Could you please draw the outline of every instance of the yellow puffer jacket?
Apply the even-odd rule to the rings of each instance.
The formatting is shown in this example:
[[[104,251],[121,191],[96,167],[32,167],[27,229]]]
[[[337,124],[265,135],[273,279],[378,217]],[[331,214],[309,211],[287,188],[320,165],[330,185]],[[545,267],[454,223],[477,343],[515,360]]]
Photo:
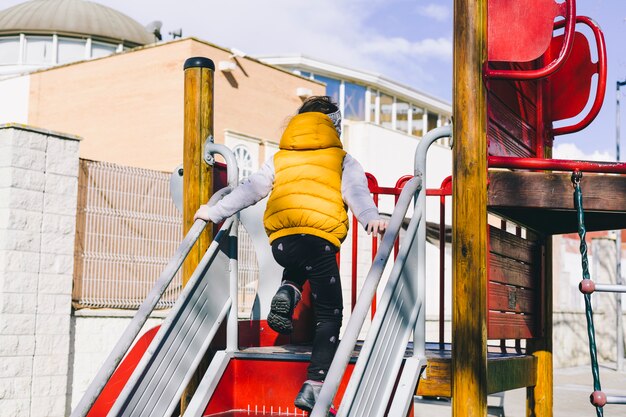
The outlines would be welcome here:
[[[325,114],[309,112],[300,114],[292,118],[281,139],[278,152],[274,155],[275,179],[264,216],[264,226],[271,242],[280,237],[296,234],[308,234],[324,238],[338,247],[347,235],[349,222],[341,191],[342,166],[345,152],[332,121]]]

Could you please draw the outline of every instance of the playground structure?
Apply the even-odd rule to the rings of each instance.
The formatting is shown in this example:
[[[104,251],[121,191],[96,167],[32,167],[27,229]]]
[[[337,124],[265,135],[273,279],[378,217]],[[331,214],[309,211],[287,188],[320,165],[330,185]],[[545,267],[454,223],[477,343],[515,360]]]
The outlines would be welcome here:
[[[606,79],[606,55],[601,31],[590,18],[576,16],[575,0],[557,3],[552,0],[524,2],[457,0],[455,6],[454,166],[452,179],[430,194],[444,196],[452,191],[453,298],[452,344],[426,344],[424,331],[425,241],[424,202],[425,154],[431,142],[452,133],[449,126],[426,134],[418,147],[414,174],[403,182],[392,218],[358,298],[312,417],[324,417],[333,402],[340,416],[411,415],[413,396],[451,397],[453,416],[486,416],[488,394],[527,386],[528,415],[552,416],[552,317],[551,235],[579,230],[570,181],[571,171],[586,172],[579,183],[585,189],[584,231],[624,228],[624,177],[601,174],[626,174],[626,165],[549,159],[554,136],[581,130],[593,120],[603,102]],[[236,165],[227,150],[204,139],[212,138],[212,61],[200,58],[186,61],[186,104],[184,175],[184,219],[187,236],[166,270],[72,415],[172,415],[182,395],[184,416],[298,413],[288,406],[304,378],[308,349],[295,347],[262,327],[274,282],[265,281],[259,291],[256,319],[249,322],[236,321],[236,217],[226,220],[213,239],[200,221],[192,223],[194,211],[218,188],[235,185]],[[160,329],[148,333],[118,366],[167,283],[186,258],[183,278],[187,284],[175,308]],[[375,307],[376,313],[365,341],[357,344],[358,334],[372,303],[384,266],[391,255],[407,209],[415,197],[415,209],[401,243],[385,291]],[[207,351],[213,354],[208,368],[193,388],[184,389]],[[222,154],[227,162],[226,179],[205,163],[213,152]],[[622,403],[622,397],[603,398],[598,380],[593,401],[599,415],[605,402]],[[590,40],[575,29],[579,24],[591,28],[598,61],[591,60]],[[566,120],[582,114],[592,92],[591,81],[598,74],[591,108],[576,123]],[[277,272],[271,264],[261,265],[261,280]],[[488,225],[488,212],[502,218],[500,225]],[[307,340],[306,331],[295,334],[291,342]],[[586,298],[594,288],[585,281]],[[596,286],[594,290],[623,290]],[[259,213],[241,213],[242,219]],[[522,13],[522,9],[533,10],[532,16]],[[225,341],[220,337],[225,322]]]

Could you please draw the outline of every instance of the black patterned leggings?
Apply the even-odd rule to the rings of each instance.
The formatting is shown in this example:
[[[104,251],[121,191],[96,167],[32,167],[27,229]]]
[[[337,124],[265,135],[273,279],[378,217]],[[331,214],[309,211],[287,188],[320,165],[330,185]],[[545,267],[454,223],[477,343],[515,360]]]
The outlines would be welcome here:
[[[343,301],[340,276],[336,258],[337,248],[326,240],[312,235],[298,234],[276,239],[272,244],[272,253],[277,262],[284,267],[283,279],[291,282],[301,288],[308,278],[310,284],[312,301],[315,313],[316,327],[313,343],[311,360],[306,377],[311,380],[324,381],[337,347],[342,320]]]

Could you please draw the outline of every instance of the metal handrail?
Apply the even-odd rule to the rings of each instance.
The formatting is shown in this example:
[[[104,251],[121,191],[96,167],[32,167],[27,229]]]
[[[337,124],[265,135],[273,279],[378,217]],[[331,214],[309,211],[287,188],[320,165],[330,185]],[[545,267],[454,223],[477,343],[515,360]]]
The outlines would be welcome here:
[[[426,167],[427,159],[427,153],[431,145],[436,141],[445,137],[452,137],[453,131],[453,125],[448,125],[436,128],[428,132],[421,140],[416,150],[414,162],[414,174],[421,173],[424,186],[426,189],[427,173]],[[423,298],[426,290],[426,221],[419,223],[416,237],[417,253],[418,262],[417,279],[417,300],[424,302]],[[423,308],[418,315],[414,336],[414,357],[425,357],[425,308]],[[426,192],[417,194],[416,201],[416,210],[421,211],[425,219],[426,207]]]
[[[238,346],[238,312],[239,308],[238,297],[238,277],[239,269],[237,256],[231,256],[229,263],[229,282],[231,303],[231,308],[228,315],[226,332],[227,338],[227,350],[232,351],[237,350]],[[235,156],[231,149],[225,145],[212,142],[212,137],[210,134],[205,141],[204,152],[204,159],[207,164],[211,164],[214,160],[213,154],[217,153],[222,156],[225,160],[227,168],[227,177],[228,189],[231,190],[237,185],[239,173],[237,161]],[[237,252],[239,221],[239,215],[238,213],[233,216],[233,226],[230,231],[231,241],[230,245],[234,245],[229,249],[235,253]]]
[[[377,254],[363,285],[360,295],[351,315],[344,334],[339,345],[316,404],[311,413],[311,417],[324,417],[329,409],[339,386],[357,340],[386,264],[389,258],[411,200],[415,200],[415,211],[403,240],[405,251],[409,250],[412,242],[417,238],[418,259],[422,260],[418,269],[417,302],[423,306],[423,296],[425,288],[425,241],[426,229],[423,221],[425,210],[425,192],[419,192],[424,188],[425,181],[424,176],[427,152],[430,146],[437,140],[452,135],[452,126],[448,125],[431,130],[423,137],[418,145],[415,156],[415,176],[404,185]],[[415,355],[425,355],[425,318],[424,309],[420,307],[416,322],[414,337],[414,349]],[[405,253],[398,255],[398,261],[392,271],[392,275],[401,273],[407,258]]]
[[[383,238],[371,268],[365,280],[359,297],[351,315],[344,334],[340,342],[315,406],[311,413],[310,417],[325,417],[341,381],[355,345],[362,326],[367,316],[371,302],[376,293],[376,289],[384,271],[385,266],[391,254],[396,239],[399,234],[406,213],[415,195],[421,189],[422,183],[420,176],[415,176],[404,187]]]

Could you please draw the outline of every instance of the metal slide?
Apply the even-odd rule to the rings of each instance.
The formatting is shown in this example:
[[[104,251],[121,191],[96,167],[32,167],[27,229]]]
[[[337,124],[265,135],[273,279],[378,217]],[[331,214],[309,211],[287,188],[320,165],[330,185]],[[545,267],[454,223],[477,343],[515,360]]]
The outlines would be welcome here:
[[[228,233],[233,223],[231,219],[217,235],[215,241],[220,243],[208,251],[189,281],[171,313],[163,324],[109,413],[108,416],[168,416],[172,414],[180,400],[183,391],[208,348],[210,343],[227,314],[231,305],[229,294],[229,278]]]
[[[232,282],[236,282],[237,233],[238,217],[234,216],[225,221],[184,288],[174,307],[160,328],[109,412],[107,416],[170,416],[178,405],[183,391],[199,364],[220,326],[225,320],[232,306],[236,304],[232,296]],[[184,260],[206,226],[206,221],[196,220],[120,339],[72,413],[70,417],[84,417],[88,413],[109,379],[125,355],[160,298],[181,266]],[[235,184],[238,175],[236,161],[232,152],[223,146],[207,142],[205,151],[223,154],[227,162],[229,186],[216,193],[207,204],[213,204],[230,191]],[[228,321],[229,326],[236,323],[231,314]]]

